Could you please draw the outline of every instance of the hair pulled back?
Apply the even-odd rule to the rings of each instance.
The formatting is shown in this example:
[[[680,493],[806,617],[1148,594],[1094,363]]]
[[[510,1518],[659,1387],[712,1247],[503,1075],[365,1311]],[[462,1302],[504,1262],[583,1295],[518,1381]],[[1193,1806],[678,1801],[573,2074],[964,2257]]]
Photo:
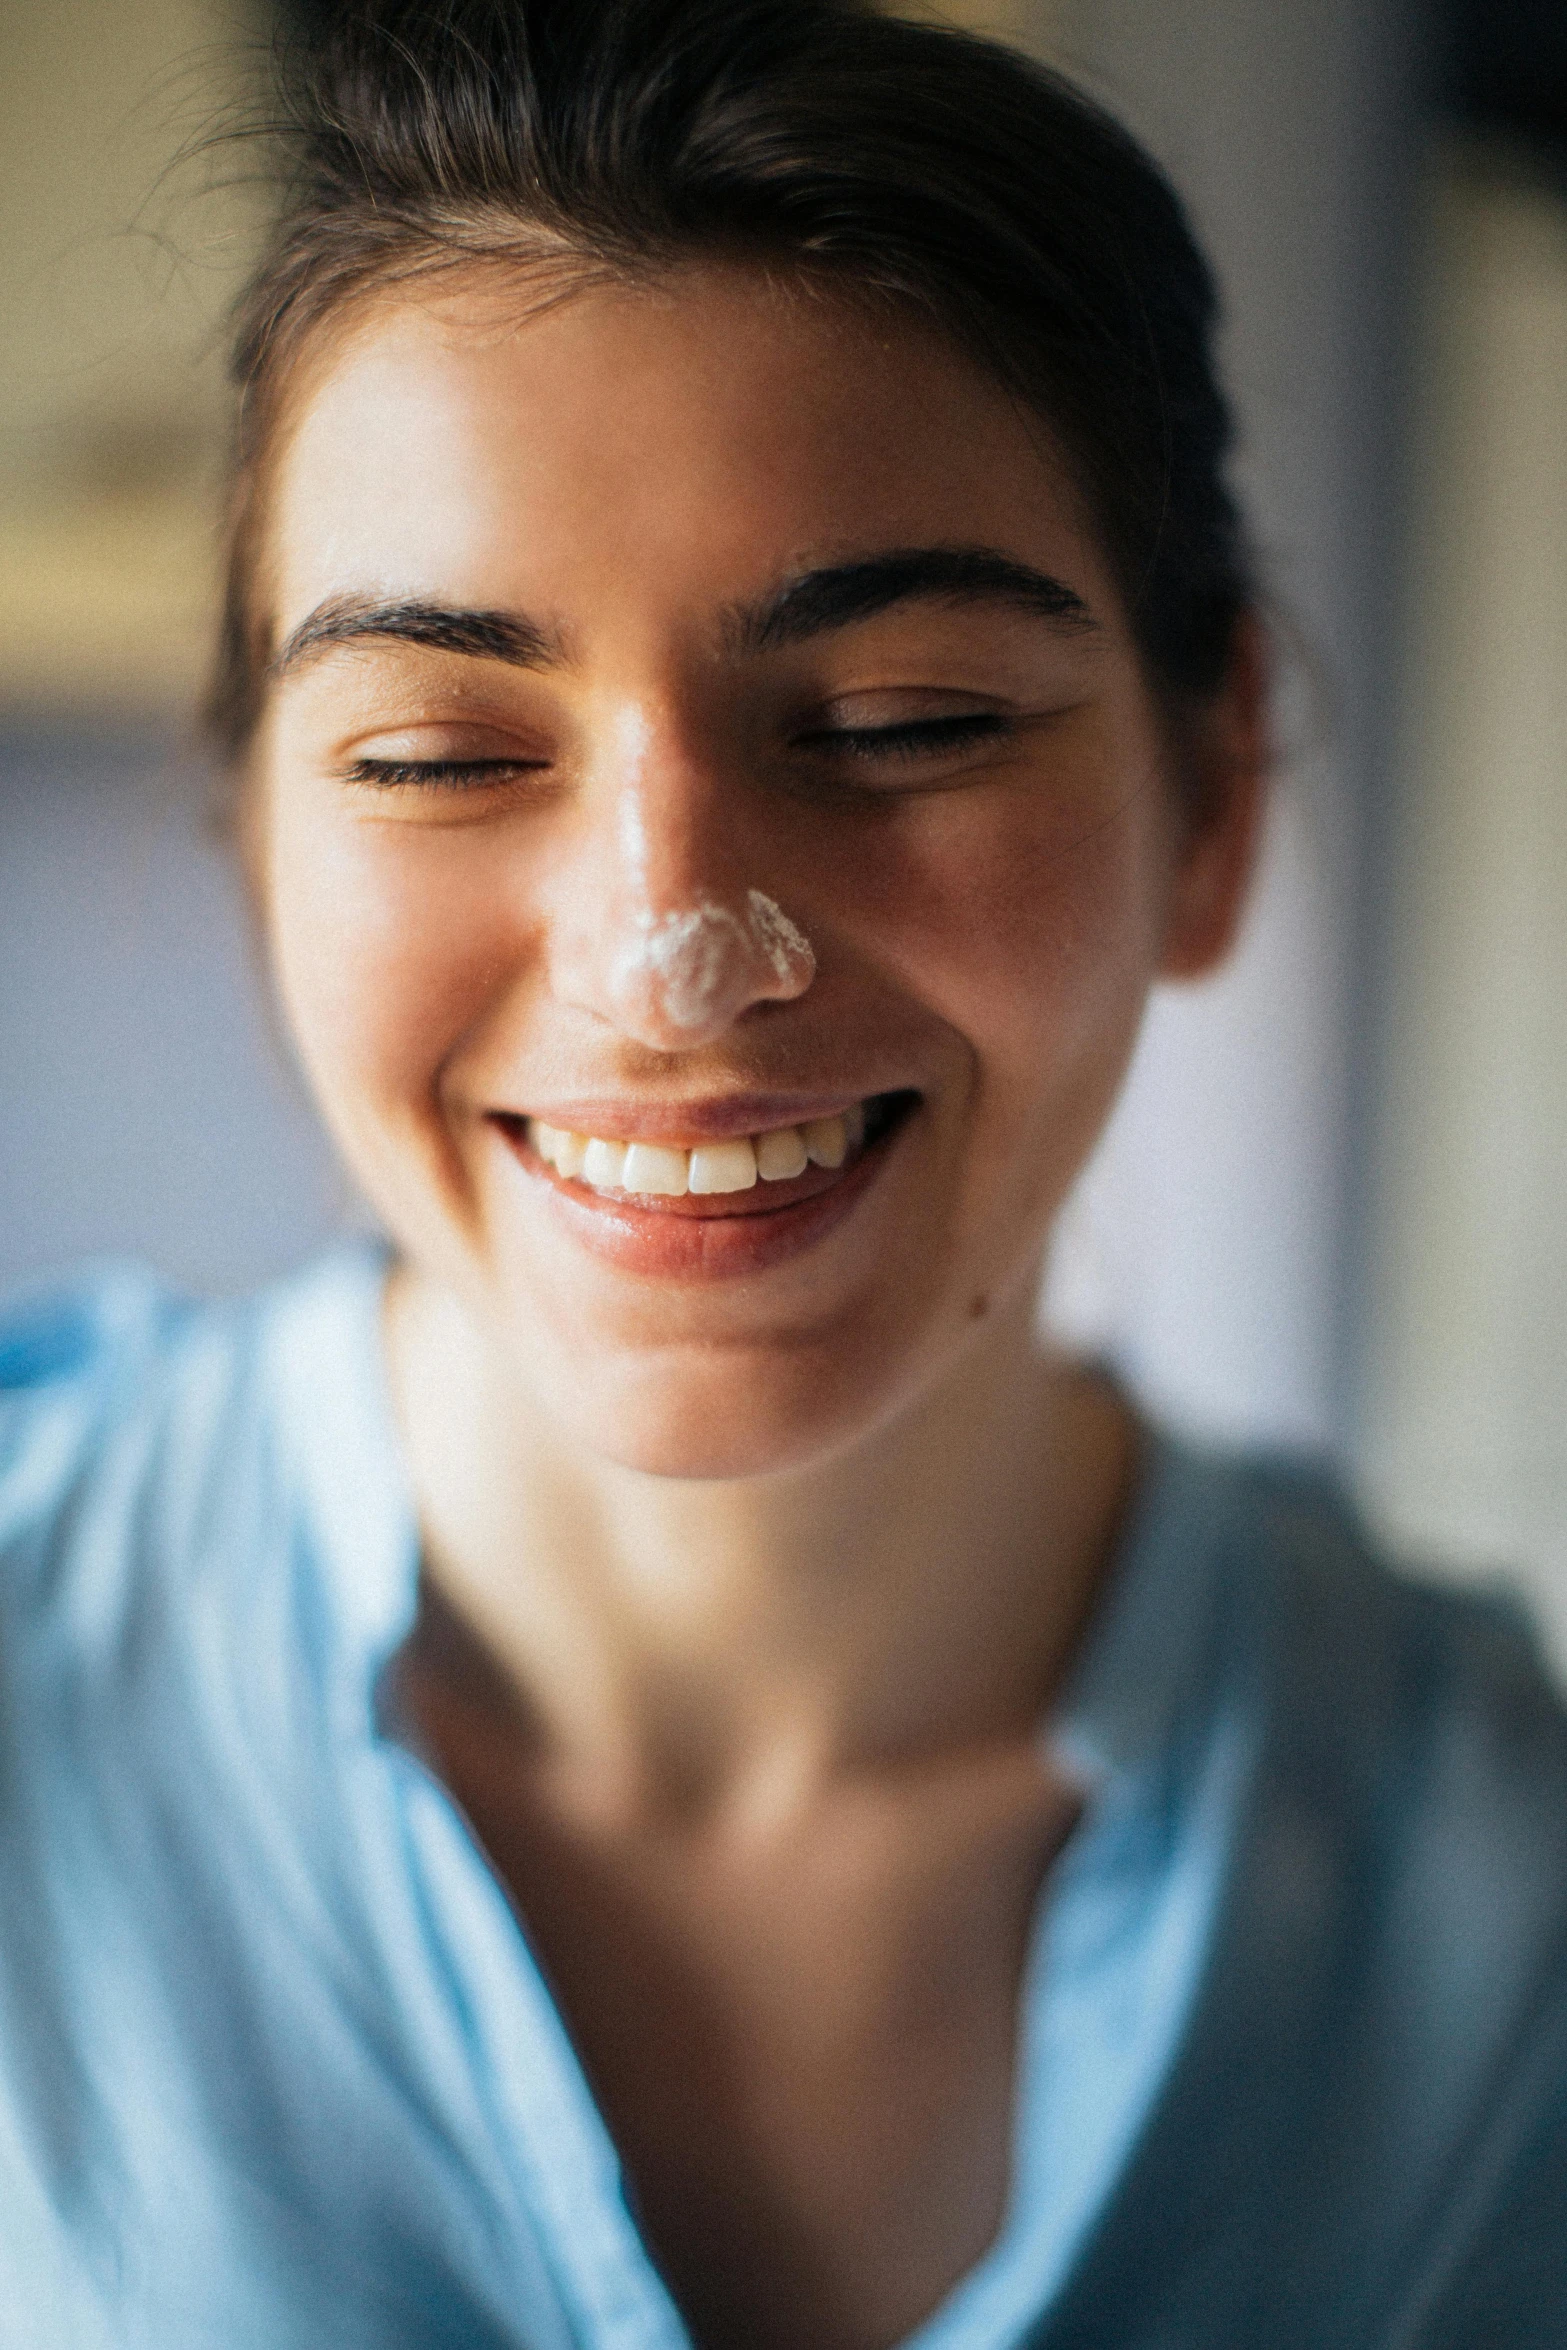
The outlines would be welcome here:
[[[290,363],[319,326],[375,289],[464,263],[513,259],[576,277],[648,278],[701,258],[746,259],[810,272],[921,312],[1049,424],[1091,505],[1154,688],[1173,703],[1204,699],[1221,685],[1250,583],[1239,518],[1223,477],[1231,420],[1214,372],[1215,286],[1171,186],[1131,136],[1064,79],[990,40],[876,13],[866,0],[349,0],[321,34],[282,55],[284,195],[272,238],[241,302],[234,358],[242,413],[226,607],[208,719],[229,758],[242,757],[261,707],[271,647],[254,596],[257,482]]]

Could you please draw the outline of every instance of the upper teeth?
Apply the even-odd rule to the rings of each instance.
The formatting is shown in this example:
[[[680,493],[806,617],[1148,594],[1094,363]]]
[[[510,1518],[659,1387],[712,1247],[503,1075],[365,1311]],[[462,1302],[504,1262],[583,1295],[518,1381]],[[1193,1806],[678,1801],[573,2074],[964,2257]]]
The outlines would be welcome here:
[[[530,1118],[527,1136],[538,1156],[564,1176],[577,1178],[591,1189],[650,1195],[714,1194],[747,1189],[761,1179],[778,1182],[801,1174],[809,1163],[836,1170],[864,1138],[864,1111],[858,1104],[848,1112],[744,1137],[702,1144],[688,1150],[666,1144],[589,1136]]]

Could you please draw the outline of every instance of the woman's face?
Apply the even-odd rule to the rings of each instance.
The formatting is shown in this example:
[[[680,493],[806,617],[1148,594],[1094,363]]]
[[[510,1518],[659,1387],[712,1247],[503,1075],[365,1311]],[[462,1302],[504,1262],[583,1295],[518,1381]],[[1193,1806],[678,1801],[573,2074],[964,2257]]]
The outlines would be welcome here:
[[[1108,1113],[1154,976],[1199,968],[1225,944],[1243,862],[1236,813],[1187,838],[1157,717],[1101,549],[1037,425],[934,334],[738,270],[711,269],[647,290],[588,290],[533,316],[515,282],[387,301],[337,340],[299,384],[272,480],[264,574],[280,658],[258,747],[253,826],[278,982],[301,1055],[339,1145],[415,1271],[455,1291],[547,1409],[598,1452],[666,1474],[751,1474],[823,1457],[933,1386],[1036,1277],[1048,1224]],[[538,1127],[656,1150],[621,1169],[612,1146],[566,1174],[540,1154]]]

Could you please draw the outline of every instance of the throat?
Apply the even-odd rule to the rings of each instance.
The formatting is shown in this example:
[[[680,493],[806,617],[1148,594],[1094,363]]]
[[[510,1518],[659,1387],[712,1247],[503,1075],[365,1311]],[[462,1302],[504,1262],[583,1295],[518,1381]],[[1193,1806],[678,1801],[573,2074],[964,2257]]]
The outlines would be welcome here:
[[[984,2254],[1000,2227],[1008,2193],[1020,1993],[1040,1886],[1076,1815],[1073,1794],[1049,1775],[1037,1739],[1019,1737],[923,1764],[847,1775],[794,1817],[609,1820],[574,1807],[538,1749],[476,1695],[472,1664],[452,1648],[449,1630],[434,1644],[411,1643],[399,1667],[399,1699],[412,1730],[457,1799],[537,1950],[593,2093],[630,2177],[649,2248],[704,2350],[892,2350]]]
[[[613,1811],[721,1805],[748,1785],[773,1806],[795,1801],[801,1784],[864,1764],[973,1746],[1038,1723],[1085,1624],[1136,1480],[1137,1425],[1108,1382],[1036,1355],[1024,1304],[1018,1333],[992,1329],[951,1380],[853,1451],[796,1474],[708,1481],[650,1477],[602,1460],[584,1461],[493,1372],[418,1329],[392,1352],[433,1588],[475,1639],[556,1766]]]

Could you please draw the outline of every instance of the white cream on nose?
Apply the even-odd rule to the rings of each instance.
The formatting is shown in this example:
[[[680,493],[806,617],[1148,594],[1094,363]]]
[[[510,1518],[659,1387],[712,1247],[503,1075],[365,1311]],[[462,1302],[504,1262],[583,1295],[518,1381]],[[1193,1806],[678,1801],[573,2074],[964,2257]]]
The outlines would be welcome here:
[[[753,1000],[791,1000],[809,987],[817,966],[811,943],[773,898],[755,888],[747,890],[743,909],[705,898],[684,907],[655,906],[650,885],[648,840],[642,805],[642,775],[651,737],[640,710],[624,710],[619,725],[623,786],[619,814],[628,933],[615,948],[611,970],[612,995],[636,1028],[666,1032],[648,1040],[686,1046],[718,1036]]]
[[[743,912],[709,900],[658,915],[640,908],[634,933],[617,951],[614,966],[614,993],[625,1003],[643,997],[672,1029],[694,1031],[725,1027],[751,1000],[789,998],[802,994],[814,975],[816,958],[807,938],[774,901],[761,891],[750,889]]]

